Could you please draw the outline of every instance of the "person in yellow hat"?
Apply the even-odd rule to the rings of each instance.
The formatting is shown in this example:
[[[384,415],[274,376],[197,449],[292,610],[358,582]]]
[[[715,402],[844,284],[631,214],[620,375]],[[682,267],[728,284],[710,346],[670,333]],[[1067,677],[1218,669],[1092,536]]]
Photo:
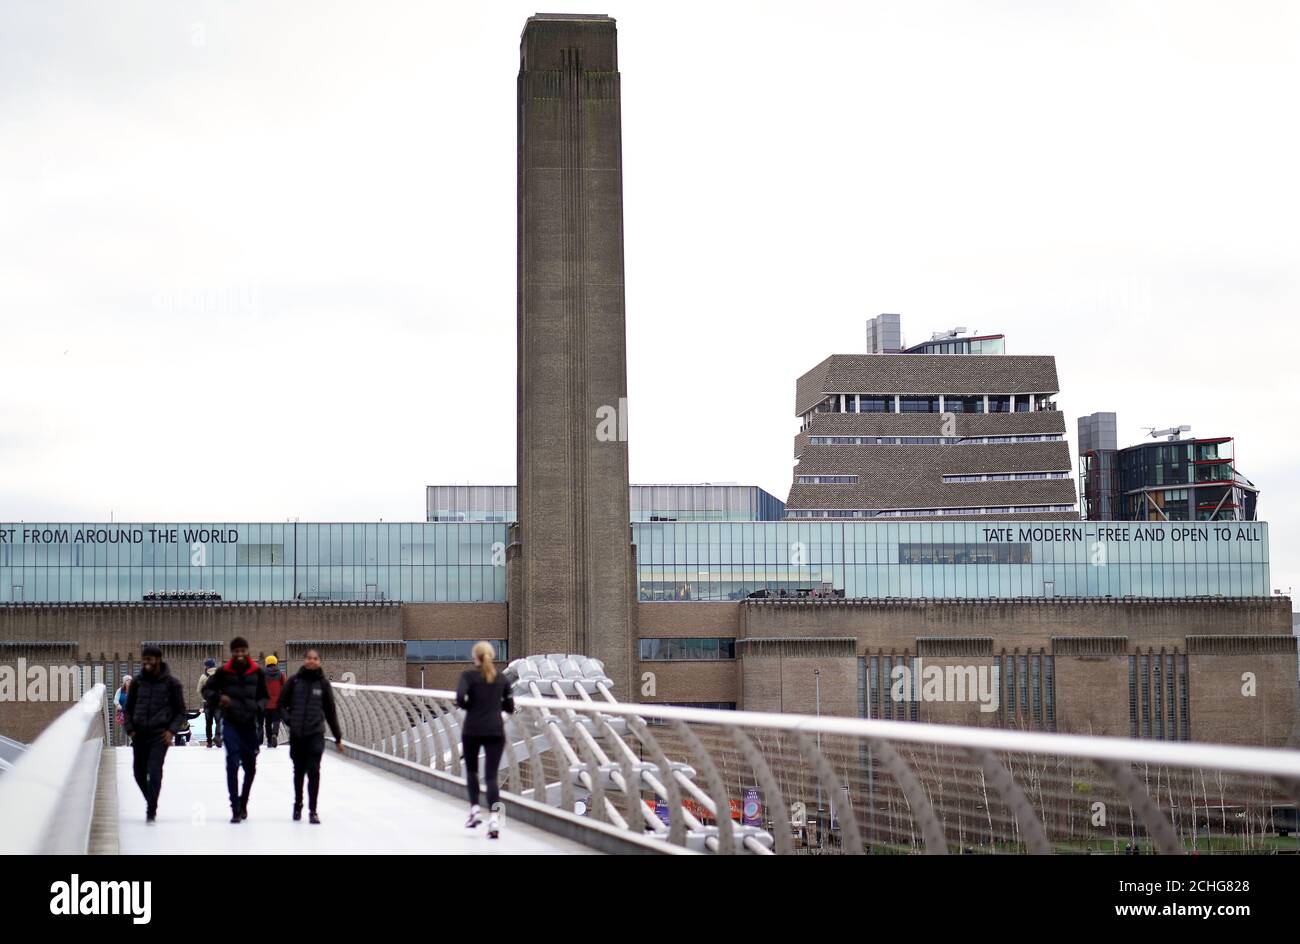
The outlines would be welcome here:
[[[279,669],[278,658],[274,655],[268,655],[263,662],[268,695],[268,700],[262,718],[262,731],[259,731],[259,743],[264,735],[268,748],[277,748],[281,721],[279,706],[279,699],[286,680],[284,673]]]

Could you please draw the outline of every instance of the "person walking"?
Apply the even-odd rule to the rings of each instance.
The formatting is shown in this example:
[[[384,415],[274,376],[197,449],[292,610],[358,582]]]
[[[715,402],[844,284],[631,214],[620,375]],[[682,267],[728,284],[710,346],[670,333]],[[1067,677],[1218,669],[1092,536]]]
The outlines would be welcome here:
[[[158,646],[145,646],[142,650],[142,670],[129,684],[125,683],[124,727],[132,740],[134,778],[146,802],[146,823],[155,823],[166,752],[186,720],[186,707],[181,682],[170,673]]]
[[[210,706],[207,702],[205,689],[212,676],[215,674],[217,666],[215,659],[209,658],[204,662],[204,671],[200,676],[197,687],[200,703],[204,707],[206,748],[222,747],[220,709]]]
[[[114,693],[115,713],[115,721],[126,735],[126,720],[125,711],[130,685],[133,678],[129,675],[123,675],[119,689]],[[129,734],[127,736],[127,744],[130,744]]]
[[[231,824],[238,823],[248,818],[248,802],[256,771],[258,717],[268,699],[264,672],[249,655],[248,643],[242,636],[231,640],[231,659],[214,673],[205,688],[205,698],[208,705],[219,708],[222,714],[222,738],[226,752],[227,785],[232,811]],[[245,780],[241,789],[239,783],[239,770],[242,765]]]
[[[486,797],[490,811],[487,835],[491,840],[499,837],[502,808],[499,799],[498,774],[505,743],[505,734],[502,713],[513,713],[515,708],[509,681],[494,667],[495,651],[490,643],[480,640],[472,649],[474,668],[462,672],[456,692],[456,704],[466,712],[462,727],[462,744],[470,806],[466,827],[475,829],[481,822],[479,802],[478,756],[481,749],[485,755]]]
[[[301,820],[303,801],[303,782],[306,777],[308,789],[309,823],[319,825],[318,806],[321,761],[324,750],[324,728],[328,725],[339,753],[345,751],[331,683],[324,673],[318,651],[310,648],[305,654],[302,668],[284,684],[279,701],[281,715],[289,734],[290,756],[293,764],[295,797],[292,816],[295,821]]]
[[[271,655],[265,659],[264,668],[268,695],[268,699],[262,720],[265,739],[269,748],[276,748],[278,744],[280,724],[279,700],[286,681],[284,673],[280,670],[277,656]],[[259,744],[263,738],[259,735]]]

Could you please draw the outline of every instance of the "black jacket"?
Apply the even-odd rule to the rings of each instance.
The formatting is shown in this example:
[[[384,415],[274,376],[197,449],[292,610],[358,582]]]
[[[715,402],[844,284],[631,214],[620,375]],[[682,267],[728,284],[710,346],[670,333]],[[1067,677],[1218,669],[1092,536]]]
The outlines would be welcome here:
[[[477,668],[464,671],[459,681],[456,694],[456,704],[466,711],[461,736],[486,737],[504,736],[504,726],[501,716],[501,712],[514,713],[515,707],[510,684],[504,673],[498,671],[493,682],[488,683]]]
[[[338,721],[332,686],[321,669],[312,670],[304,667],[287,681],[280,695],[279,706],[282,721],[288,726],[291,739],[321,736],[327,723],[336,741],[342,741],[341,729]]]
[[[224,719],[238,725],[251,725],[256,722],[265,708],[268,696],[263,670],[251,658],[242,673],[237,673],[232,659],[217,670],[205,686],[204,694],[207,704],[213,708],[220,708],[220,699],[223,694],[230,697],[230,704],[222,709]]]
[[[129,736],[160,735],[167,730],[177,733],[186,721],[186,707],[181,682],[171,675],[167,664],[163,661],[157,675],[150,675],[142,671],[134,677],[128,693],[124,713],[124,726]]]

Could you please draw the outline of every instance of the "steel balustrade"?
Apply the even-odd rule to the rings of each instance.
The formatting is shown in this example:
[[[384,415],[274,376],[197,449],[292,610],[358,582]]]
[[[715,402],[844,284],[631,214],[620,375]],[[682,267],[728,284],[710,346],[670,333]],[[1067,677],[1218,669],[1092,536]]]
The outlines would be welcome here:
[[[880,853],[1158,851],[1166,853],[1275,851],[1281,841],[1269,836],[1274,808],[1300,802],[1300,752],[851,718],[682,708],[617,702],[599,661],[579,656],[553,655],[517,660],[509,665],[518,711],[507,721],[508,742],[501,766],[514,793],[569,810],[584,801],[592,818],[706,853]],[[349,737],[382,752],[463,776],[459,743],[460,713],[452,692],[338,684],[342,704],[370,705],[369,712],[347,711]],[[748,797],[761,798],[757,826],[734,809]]]

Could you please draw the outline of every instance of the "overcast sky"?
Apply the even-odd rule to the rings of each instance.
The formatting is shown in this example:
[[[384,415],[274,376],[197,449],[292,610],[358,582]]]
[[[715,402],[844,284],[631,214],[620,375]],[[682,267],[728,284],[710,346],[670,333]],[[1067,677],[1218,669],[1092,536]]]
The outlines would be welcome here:
[[[794,379],[831,353],[861,353],[868,316],[900,311],[908,342],[954,326],[1007,333],[1009,353],[1055,354],[1072,446],[1079,414],[1116,410],[1121,446],[1140,440],[1144,426],[1192,425],[1194,435],[1235,435],[1239,469],[1262,488],[1261,513],[1271,524],[1274,587],[1300,585],[1295,351],[1300,335],[1300,142],[1294,97],[1300,86],[1300,5],[1278,2],[643,3],[574,8],[617,17],[622,71],[631,477],[638,482],[742,481],[785,497],[791,479]],[[519,31],[537,3],[8,2],[0,10],[0,520],[423,520],[425,484],[515,481],[515,96]]]

